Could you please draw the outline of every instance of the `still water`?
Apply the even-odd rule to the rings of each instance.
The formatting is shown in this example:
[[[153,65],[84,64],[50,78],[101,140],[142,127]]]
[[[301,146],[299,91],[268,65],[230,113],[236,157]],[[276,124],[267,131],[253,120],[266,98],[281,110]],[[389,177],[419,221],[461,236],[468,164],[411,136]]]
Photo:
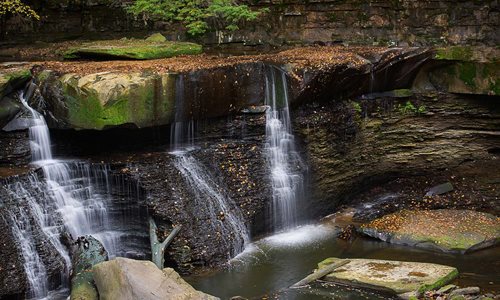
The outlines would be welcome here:
[[[289,299],[295,300],[310,299],[390,299],[390,296],[338,286],[326,288],[319,284],[309,288],[290,290],[285,289],[313,271],[317,263],[328,257],[353,258],[368,258],[437,263],[454,266],[458,268],[460,275],[456,283],[461,286],[479,286],[484,293],[491,291],[498,293],[500,289],[500,252],[496,247],[465,255],[439,253],[402,246],[394,245],[372,239],[359,237],[350,243],[336,238],[338,231],[336,227],[330,224],[303,226],[284,233],[275,234],[257,241],[247,246],[244,252],[231,260],[227,268],[217,272],[187,279],[195,288],[224,299],[228,299],[237,295],[248,298]]]

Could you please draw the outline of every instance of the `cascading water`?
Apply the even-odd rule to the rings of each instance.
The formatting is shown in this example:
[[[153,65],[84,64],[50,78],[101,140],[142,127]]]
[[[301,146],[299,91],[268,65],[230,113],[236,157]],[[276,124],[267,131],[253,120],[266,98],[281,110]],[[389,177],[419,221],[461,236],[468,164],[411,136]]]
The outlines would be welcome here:
[[[266,149],[267,159],[271,172],[271,183],[273,191],[273,205],[272,210],[274,231],[278,230],[289,229],[297,225],[297,204],[299,196],[303,189],[303,177],[300,171],[301,162],[300,157],[295,150],[294,136],[292,133],[288,102],[288,87],[285,73],[276,67],[268,66],[266,70],[265,103],[268,107],[266,114]]]
[[[10,184],[4,187],[10,192],[8,201],[15,203],[26,203],[19,212],[10,215],[14,236],[18,241],[23,254],[25,271],[30,285],[28,295],[35,299],[52,298],[47,282],[47,268],[37,252],[36,244],[41,242],[33,240],[34,232],[42,231],[44,236],[43,240],[48,240],[62,259],[64,266],[60,268],[61,283],[63,288],[67,287],[69,270],[71,263],[67,250],[61,243],[60,238],[63,232],[70,234],[72,238],[85,235],[92,235],[101,241],[111,257],[119,255],[126,256],[131,252],[135,252],[135,257],[144,257],[145,253],[137,255],[137,249],[131,246],[131,240],[142,239],[127,231],[135,230],[134,226],[146,226],[147,216],[137,217],[143,221],[144,225],[127,225],[121,218],[122,211],[110,211],[124,209],[109,206],[127,206],[123,203],[114,204],[111,193],[121,189],[120,182],[114,182],[115,186],[110,183],[109,168],[105,165],[93,165],[80,161],[65,161],[53,159],[51,149],[49,131],[43,116],[29,106],[23,93],[19,95],[22,103],[30,113],[29,127],[32,162],[42,170],[44,180],[40,180],[36,173],[29,175],[30,181],[26,183],[18,182]],[[34,190],[40,191],[36,195],[30,192]],[[147,231],[143,230],[145,239],[147,239]],[[133,238],[128,237],[132,234]]]
[[[193,193],[196,202],[195,207],[201,211],[208,212],[209,221],[207,223],[213,233],[219,232],[219,237],[223,240],[225,244],[232,245],[232,253],[229,254],[232,257],[242,251],[249,240],[249,232],[245,225],[241,211],[230,197],[224,193],[224,189],[214,180],[214,176],[200,163],[193,153],[196,149],[194,146],[195,131],[196,122],[192,120],[186,121],[184,116],[188,114],[185,105],[183,79],[181,74],[176,81],[176,106],[175,121],[171,126],[170,143],[172,152],[170,152],[174,157],[174,165],[178,170]]]
[[[231,257],[242,251],[249,240],[249,235],[240,211],[229,197],[223,194],[223,190],[215,181],[210,173],[188,152],[177,151],[173,153],[176,156],[174,165],[180,172],[194,193],[197,208],[204,211],[208,212],[210,220],[207,224],[211,228],[214,233],[219,231],[214,224],[218,221],[220,230],[220,237],[226,244],[233,243]]]

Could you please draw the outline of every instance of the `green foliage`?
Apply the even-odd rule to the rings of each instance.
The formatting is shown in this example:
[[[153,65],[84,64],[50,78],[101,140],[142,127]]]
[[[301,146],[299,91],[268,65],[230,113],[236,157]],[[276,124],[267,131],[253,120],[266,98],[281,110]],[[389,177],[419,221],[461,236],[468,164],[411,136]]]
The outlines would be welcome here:
[[[186,28],[188,33],[194,36],[205,33],[209,29],[208,20],[213,20],[218,28],[224,28],[228,30],[235,30],[239,29],[238,24],[242,21],[253,21],[265,10],[253,11],[246,5],[239,5],[235,4],[230,0],[170,0],[166,1],[162,0],[136,0],[132,5],[128,7],[128,11],[137,16],[141,15],[146,20],[161,20],[169,22],[181,22]]]
[[[397,106],[397,110],[402,114],[421,114],[426,112],[426,107],[422,105],[417,107],[414,105],[409,101],[408,100],[405,104],[405,105],[398,104]]]
[[[8,15],[19,15],[27,18],[31,18],[37,20],[41,19],[40,18],[40,17],[30,6],[25,4],[19,0],[4,0],[0,1],[0,17],[4,17]]]

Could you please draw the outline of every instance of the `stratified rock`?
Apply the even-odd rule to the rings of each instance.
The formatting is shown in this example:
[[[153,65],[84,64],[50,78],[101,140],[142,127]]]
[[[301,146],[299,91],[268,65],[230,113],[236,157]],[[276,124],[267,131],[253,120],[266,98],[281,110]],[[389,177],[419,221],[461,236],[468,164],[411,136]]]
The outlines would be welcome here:
[[[368,259],[348,259],[351,261],[322,278],[323,280],[356,286],[365,288],[369,288],[399,294],[414,292],[420,293],[441,287],[455,278],[458,274],[457,269],[453,267],[429,263],[411,262]],[[338,258],[329,258],[317,264],[319,269],[324,268],[333,263],[340,261],[342,260]]]
[[[432,249],[436,249],[447,252],[455,252],[464,253],[488,247],[497,244],[500,240],[500,219],[490,214],[468,210],[453,210],[439,209],[441,210],[423,211],[404,211],[384,216],[369,223],[362,225],[360,229],[364,234],[392,243]]]
[[[160,270],[150,261],[140,261],[123,258],[117,258],[110,261],[101,263],[93,267],[93,274],[95,282],[98,288],[100,299],[105,300],[119,299],[124,300],[132,300],[139,299],[143,300],[154,299],[168,299],[172,300],[191,299],[219,299],[196,290],[182,279],[173,269],[167,268]]]
[[[72,252],[72,258],[73,274],[71,280],[71,299],[76,300],[98,300],[98,295],[97,290],[93,282],[93,274],[92,267],[97,264],[108,260],[108,256],[106,251],[103,246],[98,240],[91,236],[82,236],[77,239],[76,244]]]

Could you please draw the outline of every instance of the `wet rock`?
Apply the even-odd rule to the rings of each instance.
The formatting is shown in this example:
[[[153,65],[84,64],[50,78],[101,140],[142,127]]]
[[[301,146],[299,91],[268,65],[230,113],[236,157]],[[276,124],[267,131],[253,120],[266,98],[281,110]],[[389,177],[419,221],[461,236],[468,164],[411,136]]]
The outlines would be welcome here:
[[[424,211],[403,211],[382,217],[360,227],[360,231],[369,236],[380,239],[387,242],[450,252],[466,253],[495,245],[500,241],[500,221],[494,216],[489,214],[467,210],[452,210],[440,209],[442,210]]]
[[[454,187],[453,186],[450,182],[448,182],[432,187],[425,195],[426,197],[430,197],[431,196],[444,194],[449,192],[453,191]]]
[[[159,269],[150,261],[139,261],[123,258],[116,258],[110,261],[98,264],[93,267],[93,277],[99,292],[100,299],[121,299],[125,300],[142,299],[187,299],[219,299],[196,290],[186,282],[171,268]]]
[[[457,296],[472,295],[479,294],[480,292],[480,288],[478,287],[468,287],[464,288],[461,288],[453,290],[449,295],[450,298],[452,299]]]
[[[458,274],[457,269],[453,267],[429,263],[409,262],[368,259],[350,259],[349,263],[335,270],[323,278],[323,280],[335,282],[366,288],[376,289],[381,291],[390,292],[397,294],[412,292],[422,293],[426,291],[441,287],[455,278]],[[329,258],[317,264],[319,269],[327,267],[327,266],[340,260],[339,258]]]
[[[98,240],[91,236],[82,236],[76,240],[72,250],[72,264],[71,293],[71,299],[82,300],[87,300],[98,299],[98,293],[93,281],[93,274],[92,267],[95,265],[108,260],[108,256],[106,251],[103,246]]]

